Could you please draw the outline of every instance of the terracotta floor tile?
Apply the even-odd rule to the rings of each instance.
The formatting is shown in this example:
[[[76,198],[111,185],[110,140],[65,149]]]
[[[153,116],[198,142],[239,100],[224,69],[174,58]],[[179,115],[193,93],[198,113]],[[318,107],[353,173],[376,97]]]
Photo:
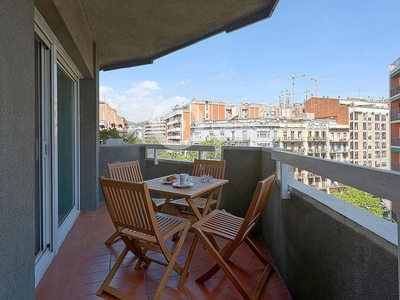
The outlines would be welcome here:
[[[280,285],[280,286],[268,290],[267,293],[272,299],[286,300],[290,300],[292,299],[289,293],[284,285]]]
[[[108,273],[108,270],[105,271],[92,273],[90,273],[78,276],[74,276],[71,281],[70,283],[70,287],[80,286],[98,282],[102,283],[106,277]]]
[[[101,286],[102,282],[95,282],[97,283],[93,283],[85,285],[73,287],[69,288],[66,294],[65,299],[71,299],[78,298],[95,294]]]
[[[36,293],[35,295],[35,299],[38,300],[50,300],[59,299],[63,299],[67,292],[67,289],[61,289],[57,290],[49,291],[42,293]]]
[[[104,243],[114,230],[105,205],[101,205],[97,211],[85,212],[80,215],[37,288],[35,292],[35,299],[45,300],[62,299],[78,299],[85,300],[106,299],[115,300],[116,298],[105,293],[97,297],[96,293],[121,252],[124,248],[124,244],[121,239],[116,239],[112,244],[107,246]],[[220,271],[203,285],[194,281],[216,264],[210,253],[204,249],[204,245],[199,241],[196,246],[196,250],[189,269],[185,284],[180,289],[176,289],[180,276],[173,270],[168,280],[161,299],[165,300],[174,299],[216,299],[220,300],[231,299],[243,299],[224,273]],[[138,259],[131,253],[128,254],[114,278],[111,285],[141,300],[147,300],[152,299],[166,268],[155,263],[142,266],[138,270],[133,269]],[[237,277],[245,283],[246,288],[252,291],[255,287],[263,269],[262,265],[246,244],[242,244],[232,256],[229,265],[234,271]],[[271,300],[287,300],[291,298],[277,271],[272,271],[263,291],[260,299]],[[194,233],[189,233],[177,260],[178,264],[184,265],[194,237]],[[271,260],[270,256],[261,239],[252,237],[253,243],[257,246],[267,259]],[[176,241],[168,240],[168,245],[171,249],[176,246]],[[151,257],[162,258],[158,253],[148,253]],[[217,238],[217,242],[220,246],[226,242],[222,239]]]

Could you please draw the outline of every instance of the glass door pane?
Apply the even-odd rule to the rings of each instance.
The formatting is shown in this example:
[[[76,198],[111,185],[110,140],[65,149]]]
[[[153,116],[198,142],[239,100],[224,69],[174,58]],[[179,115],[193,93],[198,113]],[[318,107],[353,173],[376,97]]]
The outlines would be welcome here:
[[[75,205],[75,134],[76,130],[75,105],[75,83],[67,73],[59,66],[57,66],[57,121],[58,153],[58,225],[60,225]]]
[[[40,145],[41,145],[42,136],[41,107],[42,109],[41,96],[41,44],[35,39],[35,117],[35,165],[35,256],[38,255],[41,250],[43,250],[42,239],[43,241],[43,201],[42,194],[43,196],[42,175],[42,153]]]
[[[51,162],[49,152],[48,143],[51,139],[50,134],[49,122],[50,118],[50,84],[51,62],[50,49],[41,41],[35,37],[35,114],[35,255],[38,259],[41,253],[49,249],[50,241],[50,221],[49,208],[51,201],[50,197],[51,191],[51,185],[49,181],[51,174],[50,162]]]

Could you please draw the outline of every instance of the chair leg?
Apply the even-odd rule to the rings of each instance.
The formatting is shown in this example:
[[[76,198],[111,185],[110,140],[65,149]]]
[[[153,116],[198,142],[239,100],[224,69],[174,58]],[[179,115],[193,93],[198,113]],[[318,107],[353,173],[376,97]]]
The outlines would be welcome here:
[[[106,245],[110,245],[119,235],[118,231],[115,231],[105,242]]]
[[[191,247],[189,251],[188,256],[185,263],[180,279],[177,287],[179,288],[182,286],[186,279],[189,267],[195,251],[198,240],[198,236],[195,234],[192,242]]]
[[[224,272],[231,281],[235,287],[237,289],[244,299],[248,300],[252,299],[239,281],[238,279],[226,262],[223,257],[221,257],[219,253],[213,246],[204,233],[200,230],[196,228],[195,229],[196,235],[200,236],[199,237],[206,246],[208,250],[213,257],[216,261],[219,266]],[[196,282],[200,283],[197,278]]]
[[[164,254],[166,257],[168,261],[168,265],[160,282],[158,286],[155,294],[153,298],[153,300],[158,300],[161,296],[164,288],[166,284],[172,270],[173,269],[175,269],[176,264],[176,260],[179,254],[185,240],[188,231],[190,226],[190,223],[188,223],[183,230],[180,237],[179,241],[175,247],[172,256],[168,259],[164,252]],[[182,275],[182,270],[181,272],[181,277]]]
[[[211,243],[216,251],[218,252],[225,261],[228,261],[234,251],[231,250],[230,249],[233,243],[229,242],[220,250],[215,239],[213,235],[207,235],[208,238]],[[217,263],[204,274],[195,281],[202,284],[203,284],[213,276],[221,269],[220,265]],[[206,247],[205,243],[203,247]],[[230,250],[229,253],[228,254],[228,250]]]
[[[248,237],[246,237],[245,240],[246,243],[252,251],[263,264],[265,266],[267,266],[269,263],[258,249]]]
[[[103,283],[97,292],[97,295],[99,295],[104,291],[113,295],[117,297],[121,298],[126,295],[125,294],[114,288],[110,286],[110,284],[115,274],[126,256],[128,252],[128,247],[125,246],[123,250],[116,261],[114,265],[108,274]]]

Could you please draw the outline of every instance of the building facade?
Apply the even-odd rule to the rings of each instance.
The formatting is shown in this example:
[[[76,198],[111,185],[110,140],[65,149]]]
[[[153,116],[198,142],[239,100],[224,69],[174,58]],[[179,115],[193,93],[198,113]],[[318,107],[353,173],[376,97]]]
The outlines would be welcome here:
[[[349,135],[345,137],[348,140],[350,153],[349,162],[356,164],[385,169],[389,169],[389,157],[388,153],[389,137],[387,133],[389,126],[389,110],[388,101],[383,99],[379,101],[358,99],[353,98],[345,99],[319,98],[313,97],[305,102],[305,112],[313,115],[317,119],[335,120],[338,125],[349,126]],[[335,135],[329,139],[335,141]]]
[[[121,128],[126,126],[128,121],[123,117],[122,117],[118,114],[116,109],[112,108],[109,104],[103,101],[99,101],[99,123],[101,128],[107,128],[114,127]]]
[[[165,121],[163,117],[157,117],[147,121],[145,125],[141,135],[145,142],[150,143],[156,143],[161,144],[165,143],[165,136],[166,128]]]
[[[389,84],[390,92],[389,90],[390,100],[390,162],[391,162],[390,166],[391,170],[400,171],[400,57],[395,61],[389,65]],[[394,221],[398,222],[398,208],[396,203],[392,203],[391,212],[391,217]]]

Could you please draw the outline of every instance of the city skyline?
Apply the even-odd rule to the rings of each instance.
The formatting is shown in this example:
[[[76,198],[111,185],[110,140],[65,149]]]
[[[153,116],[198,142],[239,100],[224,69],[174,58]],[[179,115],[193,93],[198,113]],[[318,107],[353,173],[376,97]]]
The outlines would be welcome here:
[[[306,96],[315,95],[315,81],[310,78],[317,78],[318,97],[344,98],[351,97],[373,98],[376,100],[389,97],[388,65],[400,56],[398,44],[390,32],[390,28],[396,28],[395,12],[400,6],[400,1],[389,0],[376,7],[373,3],[338,1],[331,3],[321,3],[315,0],[304,1],[294,5],[281,0],[271,18],[254,24],[228,34],[223,33],[158,59],[151,65],[100,73],[100,101],[104,100],[130,121],[137,122],[161,115],[176,105],[181,105],[193,99],[217,101],[226,101],[230,104],[248,102],[278,105],[280,94],[293,93],[292,76],[306,75],[295,79],[294,102],[303,102]]]

